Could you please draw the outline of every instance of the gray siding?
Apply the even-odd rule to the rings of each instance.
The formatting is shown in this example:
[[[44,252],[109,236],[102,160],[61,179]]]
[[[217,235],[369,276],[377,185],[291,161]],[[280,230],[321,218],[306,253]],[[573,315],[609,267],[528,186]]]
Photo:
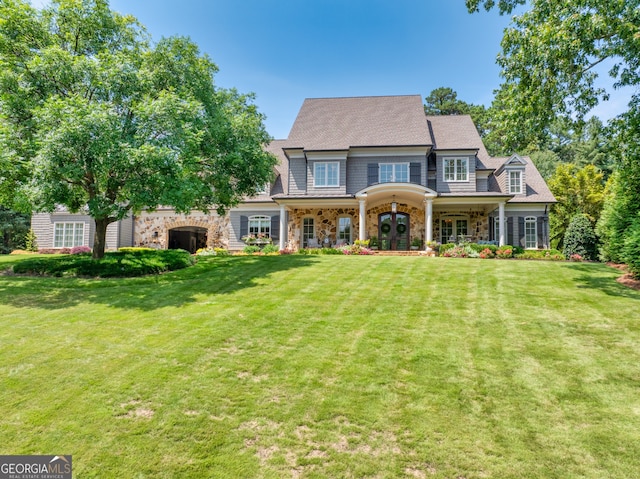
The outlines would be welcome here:
[[[269,216],[271,217],[280,215],[280,211],[277,209],[265,211],[266,210],[241,210],[233,209],[229,211],[229,229],[230,227],[228,249],[234,251],[242,250],[246,245],[241,239],[242,235],[241,228],[241,217],[244,216],[248,217],[253,216]]]
[[[438,155],[436,163],[437,170],[436,175],[436,181],[437,191],[440,193],[472,193],[476,191],[476,173],[475,169],[476,165],[476,161],[474,156],[464,155],[452,155]],[[468,181],[464,182],[448,182],[444,181],[444,158],[468,158],[469,172],[468,177]]]
[[[484,177],[483,178],[477,177],[476,180],[476,191],[481,192],[488,192],[488,178]]]
[[[521,175],[522,187],[521,194],[519,195],[525,196],[527,191],[526,182],[526,175],[524,167],[510,167],[506,168],[504,174],[503,173],[505,187],[504,191],[509,193],[510,189],[510,171],[519,171]]]
[[[378,156],[366,157],[348,158],[347,165],[346,194],[354,194],[368,186],[368,164],[373,163],[377,164],[384,163],[420,163],[420,183],[423,187],[427,185],[427,174],[426,157],[418,155],[412,156],[394,156],[382,157]]]
[[[291,159],[289,163],[289,190],[288,194],[295,195],[306,194],[307,186],[307,167],[305,159]]]
[[[33,215],[31,224],[37,239],[38,248],[54,248],[54,228],[55,223],[84,223],[84,238],[83,245],[91,247],[93,246],[95,235],[95,222],[90,216],[86,215],[61,212],[53,213],[37,213]],[[130,245],[132,236],[132,221],[129,219],[130,226],[127,234],[126,230],[121,237],[121,222],[111,223],[107,229],[106,242],[106,249],[111,250],[117,249],[121,246]],[[121,243],[120,238],[129,234],[127,243]]]
[[[122,247],[133,246],[133,230],[134,226],[133,217],[129,216],[121,221],[119,224],[119,228],[118,247]]]
[[[346,160],[309,160],[307,163],[306,173],[307,177],[307,194],[319,196],[326,195],[344,195],[346,191],[346,179],[347,175]],[[339,187],[314,187],[314,165],[317,163],[339,163]]]
[[[538,248],[547,249],[550,247],[549,242],[549,228],[548,215],[544,216],[544,209],[539,210],[515,211],[509,211],[507,206],[505,213],[505,219],[509,222],[508,229],[509,234],[506,238],[506,243],[515,246],[524,247],[524,236],[523,223],[522,219],[526,217],[535,217],[537,221]],[[494,218],[498,217],[498,211],[496,210],[490,216],[489,220],[494,222]],[[541,218],[547,219],[542,223]]]
[[[116,222],[111,224],[107,227],[106,238],[106,249],[116,249],[119,247],[120,227],[120,222]],[[91,223],[91,231],[90,242],[89,246],[93,246],[95,235],[95,229],[93,221]]]

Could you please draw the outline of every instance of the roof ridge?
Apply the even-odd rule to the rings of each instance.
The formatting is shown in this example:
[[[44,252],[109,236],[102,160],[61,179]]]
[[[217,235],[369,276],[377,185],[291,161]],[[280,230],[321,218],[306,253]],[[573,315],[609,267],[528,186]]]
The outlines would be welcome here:
[[[323,97],[309,97],[304,100],[324,100],[345,99],[355,99],[378,98],[390,98],[413,97],[418,97],[422,98],[422,95],[418,94],[399,94],[395,95],[376,95],[354,96],[345,96]]]

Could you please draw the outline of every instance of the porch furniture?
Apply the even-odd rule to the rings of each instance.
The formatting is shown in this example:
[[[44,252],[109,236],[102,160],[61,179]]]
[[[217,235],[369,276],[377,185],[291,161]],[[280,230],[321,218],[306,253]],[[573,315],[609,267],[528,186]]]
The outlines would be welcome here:
[[[307,241],[307,247],[310,248],[319,248],[320,246],[318,242],[317,238],[308,238]]]

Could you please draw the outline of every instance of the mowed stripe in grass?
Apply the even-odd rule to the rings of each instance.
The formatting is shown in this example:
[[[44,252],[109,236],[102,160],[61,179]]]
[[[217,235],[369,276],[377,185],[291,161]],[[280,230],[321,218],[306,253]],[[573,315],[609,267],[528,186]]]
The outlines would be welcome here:
[[[615,283],[616,272],[603,265],[401,257],[253,257],[210,258],[189,269],[157,277],[95,281],[68,279],[0,277],[0,383],[0,433],[5,439],[2,453],[72,453],[77,477],[632,477],[640,468],[640,331],[640,295]]]

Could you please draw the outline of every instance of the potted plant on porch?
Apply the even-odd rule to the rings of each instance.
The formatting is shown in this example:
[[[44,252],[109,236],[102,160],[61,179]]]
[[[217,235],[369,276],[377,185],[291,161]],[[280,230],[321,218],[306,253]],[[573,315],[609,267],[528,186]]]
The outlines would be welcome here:
[[[412,240],[410,248],[412,249],[410,250],[417,250],[421,247],[422,243],[422,240],[418,237],[414,237]]]
[[[376,236],[371,236],[370,239],[369,245],[370,249],[374,250],[378,250],[378,237]]]

